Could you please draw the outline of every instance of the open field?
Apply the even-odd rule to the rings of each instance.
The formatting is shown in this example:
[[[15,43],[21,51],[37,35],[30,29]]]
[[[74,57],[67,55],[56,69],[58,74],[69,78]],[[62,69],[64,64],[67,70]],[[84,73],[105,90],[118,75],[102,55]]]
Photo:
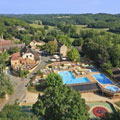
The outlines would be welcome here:
[[[82,30],[93,30],[106,31],[109,29],[107,28],[87,28],[87,25],[75,25],[77,29],[77,33],[79,33],[81,29]]]
[[[81,29],[82,30],[94,30],[103,31],[107,31],[109,29],[107,28],[87,28],[87,25],[75,25],[77,29],[77,33],[79,33]],[[44,25],[32,24],[29,25],[35,28],[44,28]],[[51,25],[47,26],[50,28],[47,30],[51,30],[55,28],[54,26],[49,26]]]
[[[44,28],[44,25],[32,24],[29,25],[35,28]],[[54,26],[49,26],[48,24],[49,30],[51,30],[55,28]]]

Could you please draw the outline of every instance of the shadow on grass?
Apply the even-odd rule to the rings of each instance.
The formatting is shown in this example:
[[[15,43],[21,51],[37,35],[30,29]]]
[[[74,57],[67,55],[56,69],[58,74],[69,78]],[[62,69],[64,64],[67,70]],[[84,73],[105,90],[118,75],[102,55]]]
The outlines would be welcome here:
[[[27,90],[30,92],[35,93],[43,92],[47,87],[45,83],[46,82],[39,82],[41,83],[34,86],[29,86]]]

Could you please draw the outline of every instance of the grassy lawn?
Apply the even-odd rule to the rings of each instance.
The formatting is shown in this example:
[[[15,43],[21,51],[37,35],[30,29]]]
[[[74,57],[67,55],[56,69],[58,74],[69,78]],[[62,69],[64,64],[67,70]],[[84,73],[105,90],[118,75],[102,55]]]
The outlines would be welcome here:
[[[40,93],[35,89],[37,88],[29,86],[27,89],[29,92],[34,93]]]
[[[75,25],[77,29],[77,33],[79,33],[81,29],[82,30],[93,30],[106,31],[109,29],[107,28],[87,28],[87,25]]]
[[[44,28],[44,25],[32,24],[29,25],[35,28]],[[54,26],[48,26],[49,28],[49,30],[51,30],[55,28]]]

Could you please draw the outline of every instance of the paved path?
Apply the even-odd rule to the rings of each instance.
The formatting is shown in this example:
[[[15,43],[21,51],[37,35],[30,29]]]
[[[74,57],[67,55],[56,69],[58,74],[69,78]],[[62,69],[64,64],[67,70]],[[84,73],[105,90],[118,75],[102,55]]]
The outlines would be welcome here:
[[[41,58],[41,62],[35,70],[31,73],[30,74],[28,77],[23,79],[19,77],[14,77],[16,76],[11,75],[11,73],[8,69],[6,73],[9,75],[10,79],[12,82],[14,86],[14,94],[8,97],[10,98],[4,102],[0,107],[0,111],[4,106],[6,104],[13,104],[17,99],[19,103],[20,102],[25,98],[27,91],[27,87],[25,87],[27,83],[28,84],[30,81],[30,79],[33,75],[34,77],[34,75],[39,69],[44,67],[47,63],[50,58],[49,56],[45,57],[47,56],[42,56]]]

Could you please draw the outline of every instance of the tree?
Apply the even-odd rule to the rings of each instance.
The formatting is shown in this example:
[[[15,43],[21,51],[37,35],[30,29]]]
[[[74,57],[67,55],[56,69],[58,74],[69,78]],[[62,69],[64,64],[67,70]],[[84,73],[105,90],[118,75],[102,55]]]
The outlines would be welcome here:
[[[48,36],[46,36],[44,40],[46,42],[53,41],[54,40],[54,36],[50,35]]]
[[[53,41],[51,41],[45,44],[45,50],[51,54],[53,55],[56,51],[57,51],[58,47],[57,43]]]
[[[120,66],[120,45],[116,45],[116,47],[115,45],[111,51],[111,62],[114,67],[116,67]]]
[[[37,73],[37,75],[41,76],[42,78],[43,76],[43,74],[41,70],[38,70]]]
[[[17,103],[16,103],[12,105],[6,105],[0,113],[0,120],[38,120],[37,117],[33,116],[32,116],[29,114],[22,112],[22,110],[20,106],[19,107]]]
[[[29,44],[31,40],[31,36],[29,35],[22,35],[22,41],[25,42],[26,45],[30,45]]]
[[[106,116],[101,118],[101,120],[119,120],[120,118],[120,110],[118,110],[112,113],[106,113]]]
[[[112,77],[113,75],[112,69],[112,65],[109,60],[108,62],[103,64],[102,67],[103,70]]]
[[[64,44],[68,47],[70,47],[72,43],[72,42],[68,36],[64,35],[61,35],[57,36],[58,43],[59,42],[61,42],[59,43]]]
[[[0,21],[0,36],[2,36],[3,32],[4,34],[5,28],[4,24]]]
[[[18,72],[18,75],[23,78],[27,76],[29,73],[29,71],[27,70],[23,70],[20,68]]]
[[[62,78],[61,79],[60,75],[54,73],[50,73],[46,79],[46,82],[47,86],[55,86],[53,87],[58,86],[59,86],[63,85]]]
[[[85,100],[81,98],[81,97],[80,93],[75,91],[71,88],[69,88],[65,86],[58,86],[54,87],[51,87],[47,88],[42,96],[40,95],[39,94],[38,100],[33,106],[33,112],[37,117],[42,116],[47,120],[90,120],[88,112],[88,109],[85,103]]]
[[[1,53],[0,58],[0,62],[3,63],[6,61],[8,61],[9,57],[9,53],[8,55],[7,51],[5,51]]]
[[[79,60],[80,56],[78,50],[76,48],[72,48],[67,54],[68,58],[73,61],[75,61]]]
[[[46,25],[45,24],[44,29],[48,30],[50,28],[48,27],[50,26]]]
[[[82,46],[84,41],[82,40],[84,39],[81,38],[74,40],[75,41],[71,44],[74,46]]]
[[[8,50],[9,55],[10,54],[12,54],[20,51],[20,49],[16,47],[14,47]]]
[[[13,85],[11,83],[9,78],[5,73],[1,73],[0,76],[0,97],[3,97],[7,94],[12,94],[14,91]]]
[[[9,53],[8,55],[7,51],[5,51],[1,53],[0,58],[0,72],[3,72],[6,67],[6,60],[8,63],[9,57]]]

